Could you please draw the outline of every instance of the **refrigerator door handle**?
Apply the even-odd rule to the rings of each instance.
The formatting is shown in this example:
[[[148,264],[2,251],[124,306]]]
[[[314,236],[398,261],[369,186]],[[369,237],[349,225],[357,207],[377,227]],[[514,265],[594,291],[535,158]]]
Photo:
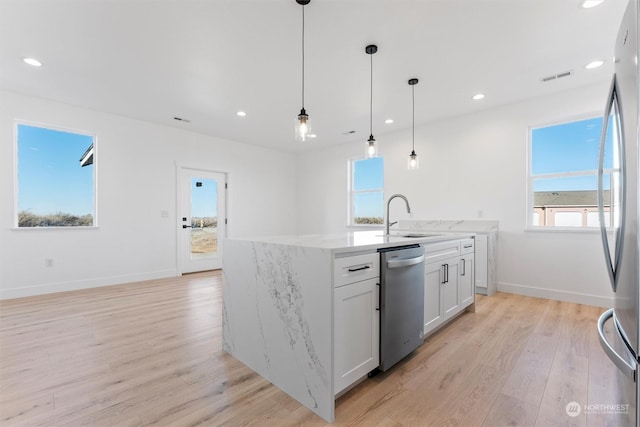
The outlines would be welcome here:
[[[604,250],[607,269],[613,292],[617,291],[617,275],[621,261],[624,236],[626,195],[625,188],[626,180],[625,149],[622,112],[619,106],[619,90],[616,76],[614,73],[604,113],[600,144],[598,171],[598,190],[597,194],[598,202],[599,223]],[[614,257],[612,260],[604,214],[604,160],[608,126],[612,109],[618,115],[614,121],[616,127],[615,132],[618,136],[618,140],[613,142],[618,144],[619,172],[620,204],[618,208],[620,213],[619,223],[616,228]],[[614,203],[615,199],[614,188],[610,187],[610,220],[615,221]]]
[[[637,365],[633,366],[622,357],[620,356],[606,339],[604,331],[604,324],[613,317],[614,311],[613,309],[609,309],[601,315],[598,321],[598,330],[600,343],[603,349],[609,358],[616,366],[616,367],[635,382],[636,381]],[[617,329],[615,333],[618,333]]]

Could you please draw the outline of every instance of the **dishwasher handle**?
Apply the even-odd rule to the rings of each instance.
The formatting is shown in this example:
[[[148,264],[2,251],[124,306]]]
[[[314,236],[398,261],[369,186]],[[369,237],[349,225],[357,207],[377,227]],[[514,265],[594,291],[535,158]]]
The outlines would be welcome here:
[[[398,268],[410,266],[422,263],[425,259],[425,255],[421,255],[418,257],[405,259],[395,260],[391,260],[387,261],[387,268]]]

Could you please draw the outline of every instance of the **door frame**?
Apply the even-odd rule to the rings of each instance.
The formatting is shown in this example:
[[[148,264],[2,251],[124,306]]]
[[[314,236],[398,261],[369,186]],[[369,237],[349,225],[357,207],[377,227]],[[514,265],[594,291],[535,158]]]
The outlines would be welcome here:
[[[184,196],[181,181],[182,175],[182,171],[186,170],[198,172],[221,174],[225,176],[224,207],[224,212],[225,226],[223,235],[218,235],[218,238],[225,239],[228,235],[228,222],[229,202],[228,189],[230,178],[230,174],[229,170],[222,168],[213,168],[200,165],[196,165],[189,163],[183,163],[175,161],[175,168],[176,197],[175,220],[175,238],[174,242],[176,262],[176,276],[180,276],[184,274],[185,267],[182,254],[186,249],[183,243],[184,240],[181,236],[182,225],[180,213],[182,197]]]

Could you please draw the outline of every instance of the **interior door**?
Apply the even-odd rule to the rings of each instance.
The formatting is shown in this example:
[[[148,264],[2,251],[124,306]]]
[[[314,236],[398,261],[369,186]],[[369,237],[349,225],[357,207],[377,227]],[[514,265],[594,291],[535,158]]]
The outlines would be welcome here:
[[[217,269],[222,267],[221,262],[223,247],[223,240],[226,235],[226,175],[222,173],[193,169],[182,167],[180,171],[178,222],[179,269],[182,274],[187,273]]]

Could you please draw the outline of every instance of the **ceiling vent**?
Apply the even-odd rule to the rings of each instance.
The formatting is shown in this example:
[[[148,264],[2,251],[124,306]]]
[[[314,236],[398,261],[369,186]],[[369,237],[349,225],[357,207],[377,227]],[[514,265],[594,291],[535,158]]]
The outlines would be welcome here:
[[[571,76],[573,73],[572,71],[567,71],[559,73],[550,75],[542,78],[541,81],[543,82],[547,82],[558,79]]]

